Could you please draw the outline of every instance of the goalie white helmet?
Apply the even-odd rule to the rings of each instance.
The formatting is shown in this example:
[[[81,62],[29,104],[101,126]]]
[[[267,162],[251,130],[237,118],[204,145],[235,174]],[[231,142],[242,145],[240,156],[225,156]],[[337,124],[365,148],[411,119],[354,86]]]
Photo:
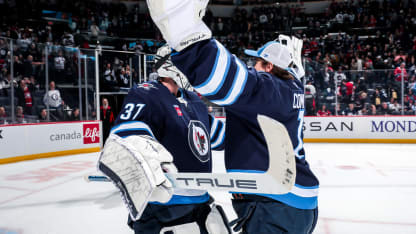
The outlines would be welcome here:
[[[172,49],[166,44],[158,49],[157,53],[155,57],[155,67],[160,78],[161,77],[165,77],[173,79],[178,86],[183,89],[190,90],[192,90],[192,87],[188,81],[185,75],[175,66],[173,64],[171,60],[171,55]]]
[[[293,36],[292,38],[288,36],[284,35],[280,35],[278,39],[269,42],[264,45],[256,51],[252,50],[245,50],[246,54],[251,56],[263,58],[265,60],[283,69],[292,69],[293,72],[296,73],[296,78],[300,79],[305,74],[304,69],[302,65],[301,58],[301,53],[303,41]]]

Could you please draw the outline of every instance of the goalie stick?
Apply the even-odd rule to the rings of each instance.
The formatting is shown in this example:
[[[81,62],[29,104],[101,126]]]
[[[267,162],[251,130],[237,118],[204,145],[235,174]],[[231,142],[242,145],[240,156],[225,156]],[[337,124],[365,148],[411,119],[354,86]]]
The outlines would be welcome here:
[[[172,183],[174,188],[228,191],[244,193],[284,194],[290,192],[295,182],[296,172],[296,163],[292,144],[286,129],[280,122],[263,115],[258,115],[257,119],[264,135],[268,147],[269,157],[269,169],[263,173],[246,173],[242,172],[224,173],[164,173]],[[85,175],[86,181],[111,181],[106,176],[96,175]]]

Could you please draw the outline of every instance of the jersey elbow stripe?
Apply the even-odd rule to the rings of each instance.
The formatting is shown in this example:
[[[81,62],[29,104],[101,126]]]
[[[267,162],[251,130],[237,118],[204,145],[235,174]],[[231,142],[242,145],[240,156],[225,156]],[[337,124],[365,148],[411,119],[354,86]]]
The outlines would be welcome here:
[[[224,106],[225,105],[230,105],[234,103],[239,97],[244,89],[247,80],[247,76],[248,74],[247,70],[240,60],[234,56],[237,65],[237,69],[236,74],[234,78],[233,83],[231,88],[223,99],[217,100],[210,100],[215,104]]]
[[[223,144],[225,136],[225,128],[223,124],[220,128],[220,132],[218,136],[217,138],[216,136],[216,139],[212,141],[211,148],[215,148],[221,146]]]
[[[155,138],[153,133],[149,126],[145,123],[140,121],[131,121],[129,122],[125,122],[120,124],[113,127],[110,133],[113,134],[123,135],[125,136],[127,134],[121,134],[121,133],[125,132],[136,131],[142,131],[147,133],[154,138]]]
[[[230,55],[227,51],[219,42],[215,41],[217,48],[217,53],[215,62],[210,74],[206,81],[201,84],[194,87],[201,95],[207,96],[216,94],[220,89],[224,83],[230,67],[231,60]]]
[[[211,136],[210,139],[212,143],[217,137],[216,135],[218,135],[218,131],[217,131],[220,127],[221,129],[220,124],[221,124],[220,121],[214,118],[213,117],[213,122],[211,127],[210,136]]]

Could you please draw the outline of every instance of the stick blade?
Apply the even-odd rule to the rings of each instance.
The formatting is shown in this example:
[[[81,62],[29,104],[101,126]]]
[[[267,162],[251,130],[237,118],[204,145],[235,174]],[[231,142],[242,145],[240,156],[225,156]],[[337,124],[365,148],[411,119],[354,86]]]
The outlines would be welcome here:
[[[279,193],[282,194],[290,192],[295,183],[296,175],[296,161],[294,152],[291,140],[285,126],[279,122],[269,117],[262,115],[258,115],[257,119],[264,135],[268,149],[269,155],[269,167],[266,173],[272,176],[278,183],[282,185],[284,189]]]

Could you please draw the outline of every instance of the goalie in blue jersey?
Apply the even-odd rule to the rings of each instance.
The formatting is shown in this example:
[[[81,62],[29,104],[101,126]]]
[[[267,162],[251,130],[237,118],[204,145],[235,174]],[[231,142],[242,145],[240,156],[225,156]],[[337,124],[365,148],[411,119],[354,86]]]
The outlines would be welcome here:
[[[202,20],[208,1],[204,0],[147,0],[151,17],[167,42],[176,52],[172,54],[172,61],[179,70],[184,73],[195,90],[215,104],[226,107],[225,165],[228,172],[263,173],[269,169],[269,157],[267,145],[257,119],[257,115],[265,115],[282,123],[288,131],[296,161],[296,181],[290,192],[285,194],[234,193],[232,203],[239,218],[233,222],[235,231],[242,229],[244,233],[310,233],[314,230],[318,216],[317,201],[319,183],[306,160],[303,145],[304,88],[300,79],[304,74],[301,59],[302,40],[282,35],[278,40],[267,43],[257,51],[246,51],[257,59],[254,68],[248,68],[235,56],[229,53],[223,45],[212,38],[210,30]]]
[[[205,105],[197,94],[188,90],[190,86],[184,76],[171,62],[170,56],[171,50],[167,45],[159,49],[156,56],[156,66],[159,77],[157,81],[143,83],[131,89],[125,99],[124,104],[101,154],[98,167],[119,189],[129,211],[129,226],[137,233],[175,233],[230,234],[228,222],[221,207],[213,203],[213,198],[204,190],[196,190],[173,188],[171,182],[165,177],[164,172],[212,172],[211,150],[222,149],[224,134],[224,124],[209,114]]]

